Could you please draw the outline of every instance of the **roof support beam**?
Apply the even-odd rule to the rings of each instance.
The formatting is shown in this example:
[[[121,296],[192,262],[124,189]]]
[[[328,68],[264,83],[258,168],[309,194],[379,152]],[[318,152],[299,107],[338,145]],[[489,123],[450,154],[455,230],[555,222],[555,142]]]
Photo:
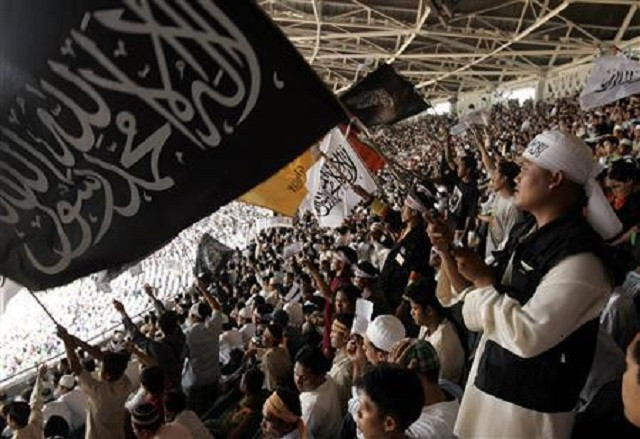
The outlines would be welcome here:
[[[408,35],[403,43],[390,59],[388,59],[387,62],[389,64],[393,63],[398,57],[404,53],[404,52],[414,40],[417,34],[422,28],[428,17],[431,11],[429,7],[425,6],[422,16],[419,15],[422,8],[423,2],[421,0],[420,5],[418,11],[418,19],[414,31]]]
[[[631,21],[636,13],[638,9],[638,3],[631,5],[625,18],[621,26],[614,39],[613,45],[618,45],[623,38],[625,33],[628,28]]]
[[[474,58],[478,59],[477,63],[489,58],[502,58],[516,56],[523,56],[542,57],[551,56],[555,53],[554,50],[518,50],[503,52],[503,50],[516,41],[510,41],[489,52],[476,52],[462,53],[458,52],[446,53],[415,53],[401,55],[397,58],[405,60],[421,60],[451,58]],[[316,59],[385,59],[390,55],[387,53],[336,53],[324,54],[317,55]],[[593,49],[583,48],[585,49],[570,49],[559,51],[557,56],[573,56],[586,55],[592,53]],[[475,60],[473,65],[476,65]],[[303,49],[306,47],[299,47]]]
[[[459,72],[467,70],[477,64],[501,52],[512,44],[517,42],[537,29],[559,14],[570,5],[569,0],[564,0],[560,5],[541,17],[532,25],[517,35],[510,41],[501,45],[493,51],[480,57],[468,64],[445,75],[443,75],[435,79],[421,82],[418,86],[420,88],[454,75]],[[514,52],[510,52],[510,56],[514,54]]]

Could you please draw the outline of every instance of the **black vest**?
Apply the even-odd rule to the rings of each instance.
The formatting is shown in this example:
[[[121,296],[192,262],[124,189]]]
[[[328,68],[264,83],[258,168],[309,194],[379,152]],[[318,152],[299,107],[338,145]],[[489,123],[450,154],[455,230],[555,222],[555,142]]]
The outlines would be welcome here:
[[[581,391],[587,379],[593,361],[599,324],[597,319],[586,323],[569,335],[559,344],[535,357],[523,358],[512,353],[491,340],[487,340],[475,381],[475,386],[484,392],[522,407],[540,412],[549,413],[567,412],[575,408]],[[593,253],[602,258],[604,246],[602,240],[580,215],[571,215],[557,220],[526,236],[535,223],[532,219],[515,227],[504,250],[496,253],[496,270],[499,280],[503,275],[513,254],[511,283],[507,286],[503,285],[496,286],[499,292],[508,295],[524,306],[533,295],[543,277],[556,265],[567,257],[586,252]]]

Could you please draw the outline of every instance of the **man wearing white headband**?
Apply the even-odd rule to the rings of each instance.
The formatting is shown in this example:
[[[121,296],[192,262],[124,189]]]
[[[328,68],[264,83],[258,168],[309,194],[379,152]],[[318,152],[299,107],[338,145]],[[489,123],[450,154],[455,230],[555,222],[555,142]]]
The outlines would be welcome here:
[[[402,296],[409,280],[409,275],[413,271],[428,275],[432,273],[427,263],[430,247],[426,238],[423,215],[428,212],[430,202],[429,195],[417,188],[406,197],[401,213],[401,218],[404,228],[396,243],[387,256],[380,275],[380,285],[386,296],[392,311],[402,305]]]
[[[380,288],[378,284],[377,279],[379,273],[371,263],[367,261],[363,261],[358,263],[354,270],[354,285],[358,287],[361,291],[361,297],[372,302],[374,305],[374,316],[391,313],[391,311],[384,293]]]
[[[497,252],[495,264],[488,268],[479,256],[467,249],[452,249],[450,234],[442,224],[429,224],[429,236],[443,258],[443,270],[438,287],[438,295],[442,303],[449,306],[463,299],[463,317],[469,330],[483,333],[468,380],[454,432],[457,437],[570,437],[579,395],[585,383],[593,360],[598,328],[598,317],[605,305],[614,283],[620,279],[602,238],[611,239],[620,231],[620,225],[594,179],[597,169],[588,146],[578,138],[562,132],[549,131],[537,136],[526,149],[522,171],[517,180],[516,205],[531,214],[532,219],[514,227],[502,252]]]

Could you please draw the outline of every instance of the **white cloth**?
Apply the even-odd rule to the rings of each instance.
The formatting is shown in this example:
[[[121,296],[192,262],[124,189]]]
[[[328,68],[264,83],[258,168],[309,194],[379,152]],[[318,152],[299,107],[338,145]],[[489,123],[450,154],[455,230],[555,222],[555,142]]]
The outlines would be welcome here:
[[[418,420],[411,425],[406,431],[407,437],[417,439],[450,439],[454,438],[453,431],[460,405],[456,399],[449,401],[439,403],[424,407]]]
[[[325,439],[334,438],[340,430],[342,420],[339,405],[339,398],[337,386],[330,377],[327,377],[324,383],[313,391],[300,393],[300,400],[302,412],[302,418],[310,434],[316,439]]]
[[[438,288],[439,299],[446,305],[464,300],[463,315],[466,326],[472,331],[484,331],[470,372],[454,432],[459,438],[474,437],[532,437],[561,438],[570,436],[576,412],[554,413],[540,413],[494,397],[479,390],[474,384],[479,364],[487,340],[491,340],[518,356],[529,358],[547,351],[585,323],[598,317],[607,302],[611,286],[600,260],[592,254],[582,253],[564,259],[545,275],[531,299],[523,306],[508,296],[499,294],[493,286],[479,289],[468,288],[457,295],[450,289]]]
[[[437,353],[440,363],[440,378],[459,384],[461,380],[465,362],[465,354],[459,337],[452,323],[445,318],[432,334],[427,333],[426,327],[421,327],[419,338],[427,341],[433,346]]]
[[[569,180],[584,186],[588,201],[586,212],[586,218],[596,232],[605,239],[610,239],[622,231],[622,225],[605,196],[595,178],[601,170],[599,165],[594,161],[592,151],[584,141],[577,137],[566,132],[554,131],[546,131],[534,138],[527,147],[523,154],[524,158],[549,171],[554,172],[562,171]]]

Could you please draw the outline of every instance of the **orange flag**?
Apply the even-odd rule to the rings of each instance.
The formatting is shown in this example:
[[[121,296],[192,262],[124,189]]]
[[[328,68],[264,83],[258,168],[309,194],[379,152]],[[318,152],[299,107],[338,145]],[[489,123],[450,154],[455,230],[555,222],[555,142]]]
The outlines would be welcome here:
[[[239,198],[239,201],[258,206],[267,208],[286,216],[293,217],[296,213],[299,206],[307,195],[306,182],[306,172],[315,162],[317,158],[313,152],[313,148],[311,148],[291,162],[266,181],[263,182]]]

